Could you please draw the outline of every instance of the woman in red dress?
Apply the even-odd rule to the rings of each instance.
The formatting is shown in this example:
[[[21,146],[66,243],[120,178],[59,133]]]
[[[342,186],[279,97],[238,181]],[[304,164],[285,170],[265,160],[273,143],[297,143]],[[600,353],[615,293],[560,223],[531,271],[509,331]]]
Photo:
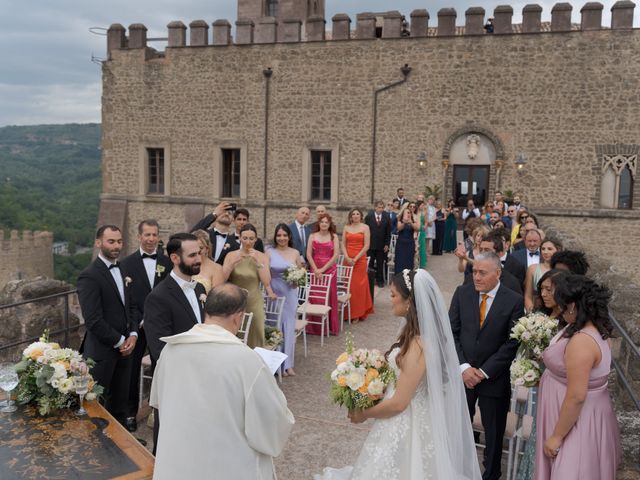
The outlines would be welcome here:
[[[342,244],[342,251],[344,255],[344,264],[348,266],[353,266],[350,289],[351,296],[350,303],[351,320],[355,322],[366,319],[368,315],[374,312],[370,291],[367,269],[367,261],[366,254],[369,248],[370,240],[370,232],[369,228],[363,221],[363,213],[357,208],[353,208],[349,214],[347,224],[343,229]]]

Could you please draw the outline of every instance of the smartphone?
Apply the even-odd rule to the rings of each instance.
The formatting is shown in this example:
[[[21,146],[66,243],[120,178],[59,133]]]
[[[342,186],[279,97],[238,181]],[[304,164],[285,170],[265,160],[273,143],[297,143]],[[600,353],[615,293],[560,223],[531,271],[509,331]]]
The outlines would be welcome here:
[[[225,209],[228,211],[236,211],[237,209],[237,203],[230,203],[228,207]]]

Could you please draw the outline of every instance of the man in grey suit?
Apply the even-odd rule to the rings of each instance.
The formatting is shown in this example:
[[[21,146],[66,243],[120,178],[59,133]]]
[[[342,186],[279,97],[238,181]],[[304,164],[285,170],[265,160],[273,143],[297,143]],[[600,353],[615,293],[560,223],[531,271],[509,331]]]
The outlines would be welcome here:
[[[306,224],[310,217],[310,208],[302,206],[298,209],[295,217],[295,221],[288,225],[292,233],[292,239],[293,245],[300,253],[303,258],[306,258],[306,254],[307,242],[311,232],[310,226]]]

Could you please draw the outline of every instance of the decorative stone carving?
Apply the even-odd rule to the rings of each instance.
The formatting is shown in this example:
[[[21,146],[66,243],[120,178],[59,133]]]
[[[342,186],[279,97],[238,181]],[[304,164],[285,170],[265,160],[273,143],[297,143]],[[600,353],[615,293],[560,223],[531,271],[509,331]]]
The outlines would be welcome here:
[[[466,141],[467,147],[467,155],[470,160],[475,160],[477,156],[480,144],[480,138],[477,134],[472,134],[467,137]]]
[[[624,154],[611,155],[603,154],[602,173],[605,173],[609,166],[618,177],[627,166],[628,167],[634,180],[636,176],[636,170],[638,154],[630,155],[622,155]]]

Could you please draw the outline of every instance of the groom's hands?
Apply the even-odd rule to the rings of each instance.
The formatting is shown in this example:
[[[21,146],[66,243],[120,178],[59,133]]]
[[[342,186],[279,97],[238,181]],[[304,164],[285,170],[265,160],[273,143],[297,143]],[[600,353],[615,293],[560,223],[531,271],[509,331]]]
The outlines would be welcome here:
[[[472,367],[468,367],[462,374],[463,382],[468,389],[474,389],[480,382],[486,378],[479,369]]]

